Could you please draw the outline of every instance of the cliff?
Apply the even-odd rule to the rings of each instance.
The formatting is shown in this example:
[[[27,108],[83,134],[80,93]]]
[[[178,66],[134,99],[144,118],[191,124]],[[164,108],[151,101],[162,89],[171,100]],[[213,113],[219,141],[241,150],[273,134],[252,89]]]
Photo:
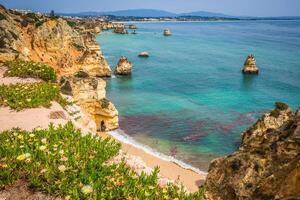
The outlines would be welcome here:
[[[80,69],[83,69],[89,73],[89,75],[102,77],[111,76],[111,70],[107,62],[103,56],[99,46],[96,42],[96,39],[94,33],[84,29],[79,31],[72,28],[66,20],[56,17],[50,17],[33,13],[20,13],[15,11],[7,10],[3,7],[0,7],[1,18],[0,23],[0,34],[1,42],[0,61],[5,61],[17,59],[29,60],[46,63],[53,67],[59,75],[72,75]]]
[[[227,157],[219,158],[211,162],[206,182],[207,190],[206,195],[206,199],[213,200],[233,200],[237,199],[250,200],[292,199],[296,199],[300,198],[300,108],[294,114],[287,105],[282,103],[276,103],[276,108],[272,111],[267,113],[252,126],[242,134],[242,143],[238,151]]]

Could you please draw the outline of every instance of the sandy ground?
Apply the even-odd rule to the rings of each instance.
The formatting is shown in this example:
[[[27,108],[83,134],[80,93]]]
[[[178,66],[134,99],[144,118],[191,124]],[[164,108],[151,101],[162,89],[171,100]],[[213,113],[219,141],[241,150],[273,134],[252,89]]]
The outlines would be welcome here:
[[[179,180],[189,191],[193,192],[197,191],[199,186],[200,186],[204,183],[206,176],[204,175],[199,174],[191,170],[187,169],[185,169],[181,167],[175,163],[168,161],[163,160],[155,156],[149,154],[144,151],[145,150],[140,149],[128,144],[122,143],[122,151],[130,155],[136,156],[141,158],[146,165],[151,168],[158,166],[160,167],[160,175],[167,178],[167,179],[174,180]],[[98,133],[103,137],[112,137],[106,133]]]

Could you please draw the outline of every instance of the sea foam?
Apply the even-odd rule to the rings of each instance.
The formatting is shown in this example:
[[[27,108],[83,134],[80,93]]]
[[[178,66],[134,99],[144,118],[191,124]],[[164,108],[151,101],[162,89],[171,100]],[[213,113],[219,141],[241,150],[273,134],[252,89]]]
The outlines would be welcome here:
[[[150,147],[137,142],[131,137],[126,134],[123,130],[119,129],[109,132],[110,135],[116,139],[126,144],[132,145],[133,146],[144,151],[149,154],[165,161],[173,162],[174,163],[185,169],[191,170],[201,175],[207,175],[207,172],[201,170],[186,163],[171,156],[166,155]]]

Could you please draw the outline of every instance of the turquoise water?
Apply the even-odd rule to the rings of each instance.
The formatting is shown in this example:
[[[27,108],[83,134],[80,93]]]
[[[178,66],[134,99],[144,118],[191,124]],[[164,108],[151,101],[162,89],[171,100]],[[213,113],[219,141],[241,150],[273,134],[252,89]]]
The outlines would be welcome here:
[[[275,101],[282,101],[288,103],[295,110],[300,104],[300,21],[256,21],[252,22],[214,22],[192,23],[138,23],[138,34],[119,35],[108,32],[101,33],[97,38],[102,50],[113,70],[120,56],[127,56],[134,65],[134,70],[131,77],[115,77],[107,80],[107,95],[115,104],[120,113],[120,125],[122,130],[139,142],[201,169],[206,170],[211,159],[228,154],[236,150],[240,143],[240,133],[255,122],[262,113],[272,108]],[[260,72],[258,76],[245,76],[240,72],[246,57],[250,52],[255,55]],[[170,37],[164,37],[162,33],[164,28],[170,28],[174,34]],[[147,59],[136,56],[143,51],[147,51],[151,56]]]

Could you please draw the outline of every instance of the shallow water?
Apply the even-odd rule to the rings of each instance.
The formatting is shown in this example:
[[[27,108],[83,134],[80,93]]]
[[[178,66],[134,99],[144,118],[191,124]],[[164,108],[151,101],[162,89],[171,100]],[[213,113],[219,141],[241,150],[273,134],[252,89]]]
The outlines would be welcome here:
[[[291,105],[294,110],[300,105],[300,21],[246,21],[242,22],[214,22],[192,23],[138,23],[138,34],[119,35],[108,32],[101,33],[97,38],[104,54],[113,70],[120,56],[127,56],[134,65],[134,70],[131,77],[115,77],[107,80],[107,96],[113,101],[120,113],[120,125],[122,130],[139,142],[201,169],[206,170],[211,159],[228,154],[236,150],[239,145],[241,132],[251,125],[265,111],[271,109],[275,101],[282,101]],[[255,55],[260,72],[258,76],[244,76],[241,72],[242,66],[249,52]],[[174,34],[170,38],[162,35],[164,28],[170,28]],[[150,57],[146,59],[136,56],[143,51],[149,52]]]

